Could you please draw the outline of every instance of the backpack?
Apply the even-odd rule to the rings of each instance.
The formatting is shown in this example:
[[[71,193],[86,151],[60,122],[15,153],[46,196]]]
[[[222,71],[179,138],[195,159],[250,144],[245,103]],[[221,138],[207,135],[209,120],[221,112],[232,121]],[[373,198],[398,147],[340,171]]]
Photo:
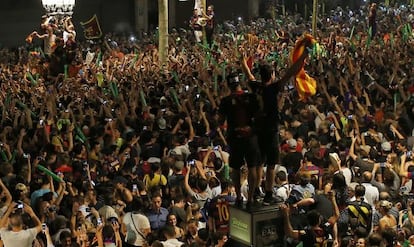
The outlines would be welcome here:
[[[367,234],[369,234],[371,230],[373,212],[372,214],[372,206],[367,203],[363,201],[354,201],[348,203],[348,207],[347,208],[349,220],[348,225],[349,227],[352,231],[358,228],[364,228],[367,232]]]

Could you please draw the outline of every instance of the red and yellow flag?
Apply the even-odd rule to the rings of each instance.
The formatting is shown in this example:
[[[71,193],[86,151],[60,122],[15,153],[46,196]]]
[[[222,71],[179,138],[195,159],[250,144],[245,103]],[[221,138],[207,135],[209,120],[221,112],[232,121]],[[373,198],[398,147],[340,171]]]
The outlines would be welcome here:
[[[302,61],[301,68],[298,73],[295,77],[295,81],[296,87],[298,91],[299,99],[302,101],[306,101],[307,97],[315,95],[316,91],[316,80],[307,74],[304,68],[305,63],[306,62]],[[315,39],[311,35],[307,34],[302,38],[297,40],[291,56],[292,65],[299,61],[298,60],[306,50],[305,50],[309,44],[313,44],[316,43]]]

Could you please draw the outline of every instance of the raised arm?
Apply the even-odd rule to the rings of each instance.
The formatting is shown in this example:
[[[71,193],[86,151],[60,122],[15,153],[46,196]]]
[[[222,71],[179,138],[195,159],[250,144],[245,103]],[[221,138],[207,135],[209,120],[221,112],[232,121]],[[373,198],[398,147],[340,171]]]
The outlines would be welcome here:
[[[189,184],[189,178],[191,169],[191,165],[190,165],[187,163],[186,167],[187,169],[184,181],[184,186],[186,190],[189,194],[194,194],[194,192],[191,188]]]
[[[197,160],[195,160],[195,166],[197,170],[198,174],[202,177],[201,178],[208,180],[207,179],[203,163]],[[208,152],[207,154],[209,154]]]
[[[12,202],[10,203],[9,204],[7,210],[4,214],[0,220],[0,228],[3,228],[7,226],[9,217],[11,213],[15,210],[17,203],[13,202]]]
[[[49,227],[47,225],[46,228],[44,231],[44,232],[46,239],[46,246],[49,247],[54,247],[53,241],[49,231]]]
[[[200,111],[199,109],[200,115],[203,121],[206,128],[206,133],[210,133],[211,129],[210,128],[210,124],[206,116],[206,114],[203,110],[203,108],[204,104],[202,103],[200,103]]]
[[[335,193],[336,192],[332,190],[331,192],[328,192],[328,197],[332,203],[333,204],[334,214],[331,218],[328,219],[329,223],[332,224],[336,224],[337,220],[338,220],[340,215],[340,211],[336,201]]]
[[[244,72],[250,81],[255,81],[256,79],[252,73],[251,72],[249,66],[248,68],[246,57],[243,56],[241,60],[242,66],[242,68]]]
[[[59,183],[58,194],[58,196],[56,200],[54,200],[53,204],[57,206],[59,206],[66,192],[66,182],[62,181],[64,182]]]
[[[42,229],[41,222],[37,216],[34,212],[32,208],[29,205],[25,204],[23,208],[26,213],[29,214],[29,215],[34,222],[35,223],[35,227],[38,233],[42,231]]]
[[[357,159],[357,155],[355,153],[355,144],[357,139],[355,135],[355,133],[353,137],[352,135],[352,140],[351,145],[349,151],[349,156],[355,161]]]
[[[195,131],[193,126],[192,121],[190,116],[187,116],[185,119],[186,123],[187,122],[189,126],[189,133],[188,140],[191,141],[194,139],[195,135]]]
[[[390,124],[390,129],[394,135],[400,139],[401,140],[405,139],[405,138],[398,130],[393,124]]]
[[[4,205],[9,205],[12,201],[12,196],[10,192],[6,186],[4,184],[0,178],[0,186],[2,190],[2,194],[4,195],[6,199],[4,203],[6,204]]]
[[[114,231],[115,235],[115,241],[116,247],[121,247],[122,245],[122,241],[120,233],[120,226],[118,222],[116,221],[114,222],[112,222],[112,227]],[[147,233],[146,234],[147,236]]]
[[[300,236],[301,236],[301,232],[293,229],[293,228],[290,221],[290,210],[288,206],[289,205],[283,204],[281,207],[284,217],[284,230],[287,237],[290,237],[294,239],[299,240]]]
[[[23,127],[20,131],[20,133],[18,138],[17,147],[18,153],[20,156],[24,154],[24,151],[22,147],[23,140],[26,135],[26,131]]]

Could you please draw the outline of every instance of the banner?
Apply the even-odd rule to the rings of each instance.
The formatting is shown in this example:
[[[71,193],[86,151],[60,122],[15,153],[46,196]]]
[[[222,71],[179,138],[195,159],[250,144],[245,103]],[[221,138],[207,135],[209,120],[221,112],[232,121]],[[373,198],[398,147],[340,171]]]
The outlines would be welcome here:
[[[86,22],[82,22],[80,23],[82,26],[84,30],[84,37],[87,39],[98,39],[102,37],[102,31],[100,26],[99,21],[96,15],[96,13],[91,19]]]

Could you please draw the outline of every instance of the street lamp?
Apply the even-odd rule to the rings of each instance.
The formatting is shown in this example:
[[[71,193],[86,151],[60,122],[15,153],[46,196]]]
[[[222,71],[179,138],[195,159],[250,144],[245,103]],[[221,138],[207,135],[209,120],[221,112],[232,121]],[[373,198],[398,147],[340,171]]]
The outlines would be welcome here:
[[[48,16],[72,16],[73,12],[73,9],[75,5],[75,0],[42,0],[42,4],[46,11]]]

